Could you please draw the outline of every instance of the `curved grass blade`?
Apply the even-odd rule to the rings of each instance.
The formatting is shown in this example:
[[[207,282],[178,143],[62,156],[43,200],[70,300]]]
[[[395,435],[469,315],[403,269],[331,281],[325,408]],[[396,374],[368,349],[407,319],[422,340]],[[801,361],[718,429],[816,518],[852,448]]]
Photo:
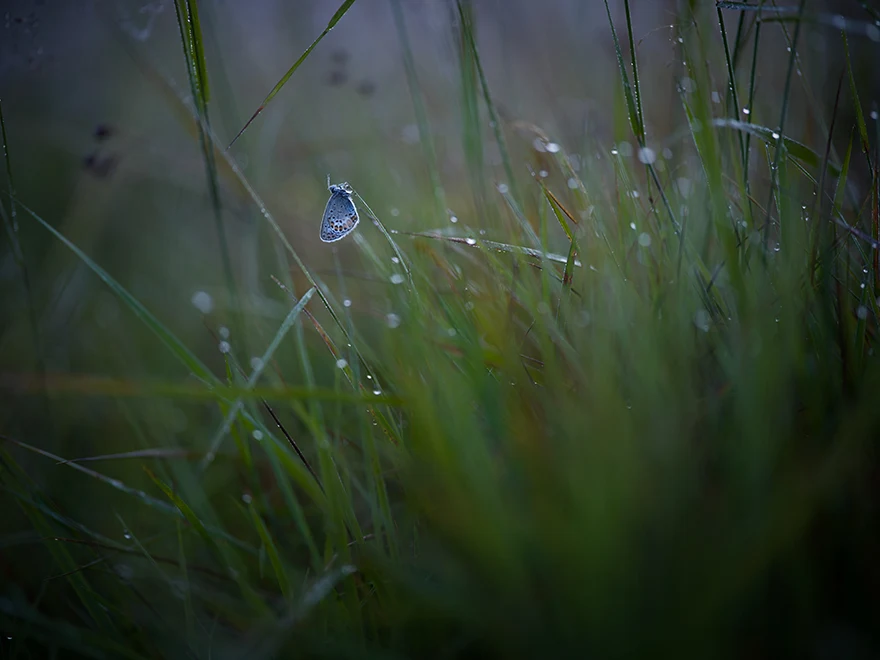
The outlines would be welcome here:
[[[554,253],[544,252],[540,250],[536,249],[502,243],[483,239],[478,242],[471,238],[444,235],[436,232],[399,232],[402,234],[416,237],[420,237],[463,244],[472,247],[484,246],[489,249],[507,253],[521,254],[539,259],[544,259],[555,262],[565,264],[567,261],[567,257]],[[579,267],[583,264],[575,259],[574,265]]]
[[[73,252],[79,259],[103,281],[121,300],[160,340],[169,350],[189,371],[202,380],[212,384],[219,383],[217,379],[203,363],[141,303],[104,270],[73,243],[27,206],[18,201],[20,207]]]
[[[54,460],[58,464],[66,465],[82,473],[106,484],[117,490],[133,496],[150,506],[167,513],[177,514],[176,510],[166,503],[152,497],[141,490],[127,486],[122,481],[118,480],[68,461],[57,455],[29,444],[4,435],[0,435],[0,441],[11,443],[21,448]]]
[[[333,16],[324,30],[312,43],[272,89],[243,127],[228,145],[227,150],[231,147],[256,118],[267,106],[319,43],[341,19],[353,4],[356,0],[345,0]]]
[[[473,57],[473,62],[479,78],[494,134],[501,156],[502,161],[508,181],[508,185],[515,199],[521,204],[521,199],[511,165],[508,151],[502,129],[502,125],[490,93],[487,80],[484,72],[476,45],[472,23],[469,14],[463,10],[462,0],[457,0],[457,7],[463,34]]]
[[[288,402],[295,400],[321,400],[336,403],[402,405],[403,401],[399,396],[384,393],[377,395],[340,392],[336,389],[285,386],[279,387],[270,386],[249,388],[239,385],[216,385],[206,388],[202,384],[127,380],[101,376],[60,374],[51,374],[43,381],[40,377],[23,374],[0,373],[0,390],[24,393],[38,393],[44,389],[56,395],[64,394],[86,396],[105,396],[115,398],[158,397],[190,400],[194,402],[218,400],[231,403],[236,399]],[[338,350],[334,355],[339,358]]]
[[[743,132],[758,138],[773,146],[780,141],[789,155],[793,156],[811,167],[820,168],[824,159],[821,155],[802,143],[783,135],[781,137],[778,131],[751,123],[719,117],[712,122],[715,127],[729,128]],[[828,161],[828,169],[837,177],[840,173],[840,168]]]

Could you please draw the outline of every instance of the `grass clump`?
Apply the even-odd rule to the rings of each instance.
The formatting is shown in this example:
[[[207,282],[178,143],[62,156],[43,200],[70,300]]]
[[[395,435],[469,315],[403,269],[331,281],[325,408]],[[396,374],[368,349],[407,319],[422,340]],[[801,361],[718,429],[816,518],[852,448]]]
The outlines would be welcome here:
[[[156,291],[115,274],[26,198],[27,169],[15,163],[13,121],[3,121],[8,187],[1,209],[19,279],[3,286],[10,310],[3,314],[0,435],[0,485],[8,515],[1,527],[0,564],[7,576],[0,598],[3,657],[342,657],[749,656],[872,657],[877,651],[875,453],[880,417],[874,394],[880,380],[874,344],[878,327],[878,194],[876,112],[865,115],[848,36],[857,18],[829,38],[845,63],[829,103],[812,91],[810,55],[799,50],[825,16],[803,1],[789,13],[740,2],[682,8],[670,33],[677,67],[673,110],[654,103],[627,1],[619,18],[607,2],[616,101],[615,136],[554,137],[505,107],[480,43],[476,5],[458,0],[448,16],[459,78],[461,177],[431,113],[431,78],[420,73],[404,2],[390,5],[420,148],[419,204],[404,222],[392,190],[354,184],[363,221],[357,233],[327,259],[296,241],[259,193],[207,119],[218,103],[196,2],[176,3],[192,98],[171,97],[198,137],[209,190],[207,210],[222,251],[219,294],[198,298],[205,327],[188,328]],[[75,359],[63,370],[42,354],[58,304],[46,292],[67,271],[32,258],[37,246],[63,246],[82,275],[108,290],[118,314],[82,313],[70,340]],[[235,190],[257,212],[255,265],[231,258],[235,229],[224,218]],[[234,138],[261,130],[253,121],[356,3],[348,0]],[[783,42],[791,46],[780,72],[758,57]],[[757,71],[782,77],[782,97],[760,88]],[[257,264],[262,284],[247,294],[236,280]],[[673,127],[668,136],[652,133],[653,115],[668,114]]]

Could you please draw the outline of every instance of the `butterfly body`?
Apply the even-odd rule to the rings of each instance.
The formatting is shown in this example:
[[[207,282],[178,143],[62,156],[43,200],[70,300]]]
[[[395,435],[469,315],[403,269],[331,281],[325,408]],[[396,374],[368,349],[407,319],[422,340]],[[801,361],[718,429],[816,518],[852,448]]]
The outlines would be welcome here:
[[[359,217],[352,199],[352,190],[348,183],[330,185],[328,180],[328,189],[332,194],[327,203],[320,228],[320,239],[324,242],[334,242],[343,238],[352,232],[359,222]]]

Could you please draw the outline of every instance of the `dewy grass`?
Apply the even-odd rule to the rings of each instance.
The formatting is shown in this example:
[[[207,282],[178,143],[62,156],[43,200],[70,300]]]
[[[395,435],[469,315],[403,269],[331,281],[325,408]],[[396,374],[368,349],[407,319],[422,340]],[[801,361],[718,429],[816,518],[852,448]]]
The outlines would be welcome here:
[[[835,630],[876,655],[875,506],[878,358],[876,117],[859,104],[871,94],[849,49],[834,108],[810,107],[830,132],[819,141],[793,114],[774,128],[798,85],[788,69],[784,99],[758,80],[779,72],[756,56],[784,44],[779,23],[744,28],[763,6],[725,3],[681,11],[672,48],[683,68],[670,109],[662,106],[651,77],[660,70],[639,44],[638,4],[624,2],[628,52],[613,32],[608,77],[624,92],[620,118],[600,106],[601,119],[631,133],[610,146],[600,133],[573,147],[563,126],[545,131],[517,114],[495,72],[481,4],[460,1],[447,9],[457,52],[462,125],[451,131],[430,100],[446,92],[415,76],[416,28],[407,3],[392,1],[390,18],[404,44],[401,86],[410,85],[409,105],[424,151],[381,142],[391,179],[397,157],[424,158],[414,208],[400,212],[402,193],[392,185],[365,190],[358,203],[367,221],[322,264],[294,222],[309,217],[309,196],[290,184],[293,212],[216,140],[207,119],[206,58],[196,46],[195,2],[180,0],[182,34],[195,108],[186,107],[216,171],[229,174],[266,222],[258,226],[280,255],[261,272],[285,319],[246,318],[250,343],[262,335],[266,349],[255,356],[208,311],[195,331],[183,321],[194,313],[152,284],[149,271],[129,279],[96,243],[84,249],[29,192],[27,160],[16,160],[16,189],[4,194],[28,239],[63,245],[117,313],[81,312],[68,327],[39,329],[71,354],[67,364],[52,360],[46,379],[20,363],[20,329],[0,327],[0,457],[0,558],[8,579],[0,589],[0,649],[11,657],[489,657],[714,657],[846,655]],[[52,397],[56,434],[42,433],[32,400],[44,387]],[[352,4],[350,0],[268,96],[274,96]],[[748,14],[730,45],[724,19],[733,10]],[[792,11],[802,49],[815,28]],[[33,272],[39,291],[51,290],[59,273]],[[179,111],[184,105],[163,86],[150,91]],[[4,103],[5,125],[14,140],[21,124]],[[667,138],[652,123],[669,112],[674,125]],[[11,242],[0,248],[0,272],[17,254]],[[457,215],[438,212],[438,189]],[[501,173],[509,181],[497,189],[484,184]],[[529,126],[525,146],[511,128]],[[844,113],[847,89],[857,111]]]

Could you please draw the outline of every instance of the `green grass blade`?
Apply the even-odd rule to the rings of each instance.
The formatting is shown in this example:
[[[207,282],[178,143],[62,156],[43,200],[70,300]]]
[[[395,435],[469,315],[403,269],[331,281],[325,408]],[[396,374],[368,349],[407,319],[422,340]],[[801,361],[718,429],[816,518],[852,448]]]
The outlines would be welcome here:
[[[469,0],[456,0],[459,18],[465,39],[473,57],[473,61],[476,68],[497,145],[501,154],[502,163],[508,180],[508,185],[515,199],[522,205],[522,198],[519,193],[519,188],[514,175],[504,135],[501,121],[492,98],[477,48],[473,25],[470,19],[469,13],[464,10],[463,3]]]
[[[752,123],[729,119],[718,118],[711,123],[717,127],[728,128],[748,134],[758,138],[765,142],[768,146],[773,147],[781,143],[787,153],[818,171],[821,167],[824,160],[823,156],[804,144],[787,136],[781,135],[778,131]],[[840,175],[840,168],[829,161],[826,166],[834,176]]]
[[[104,396],[118,399],[129,398],[163,398],[204,402],[216,401],[230,403],[236,400],[288,402],[309,399],[336,403],[402,406],[404,401],[394,393],[369,394],[362,392],[341,392],[337,390],[319,387],[279,386],[264,386],[249,388],[244,385],[230,385],[189,383],[137,380],[127,380],[87,375],[72,375],[52,374],[44,380],[23,374],[0,373],[0,391],[30,394],[37,394],[44,390],[55,395],[84,396]],[[337,351],[334,355],[334,359],[341,357]]]
[[[130,311],[154,333],[174,357],[194,375],[207,383],[214,383],[218,380],[203,363],[173,334],[150,312],[133,296],[102,268],[62,234],[24,204],[18,203],[27,213],[50,233],[72,251],[84,264],[102,280]]]
[[[227,147],[228,150],[238,139],[256,118],[267,106],[319,43],[336,25],[350,8],[354,4],[355,0],[344,0],[331,19],[326,27],[322,32],[303,53],[272,89],[253,114],[232,140]]]
[[[437,232],[433,233],[427,232],[401,232],[401,234],[412,236],[456,243],[478,248],[482,246],[490,250],[513,253],[564,264],[567,262],[567,257],[556,253],[545,252],[541,250],[483,239],[478,242],[471,238],[445,235]],[[583,265],[577,259],[574,264],[579,267]]]
[[[208,110],[209,92],[208,75],[200,24],[195,0],[175,0],[176,14],[186,62],[189,81],[197,115],[199,119],[198,126],[199,145],[202,151],[219,249],[222,269],[232,308],[232,326],[241,341],[246,343],[246,336],[239,303],[240,299],[225,228],[218,176],[214,150],[208,137],[210,122]]]
[[[248,509],[252,521],[265,548],[274,571],[280,588],[286,601],[291,602],[292,597],[290,583],[283,564],[281,560],[279,551],[271,535],[262,518],[252,504]]]
[[[633,89],[630,83],[620,44],[610,11],[608,0],[604,0],[607,15],[612,35],[621,80],[623,88],[630,125],[633,133],[640,145],[644,146],[644,134],[642,128],[641,117],[635,99]]]
[[[270,364],[276,350],[316,290],[311,287],[290,311],[264,353],[258,366],[252,373],[248,379],[244,389],[249,390],[253,388],[265,369]],[[232,404],[221,426],[214,435],[211,441],[207,452],[201,464],[201,469],[204,470],[215,458],[216,452],[236,417],[242,409],[244,402],[243,398],[239,397]]]

